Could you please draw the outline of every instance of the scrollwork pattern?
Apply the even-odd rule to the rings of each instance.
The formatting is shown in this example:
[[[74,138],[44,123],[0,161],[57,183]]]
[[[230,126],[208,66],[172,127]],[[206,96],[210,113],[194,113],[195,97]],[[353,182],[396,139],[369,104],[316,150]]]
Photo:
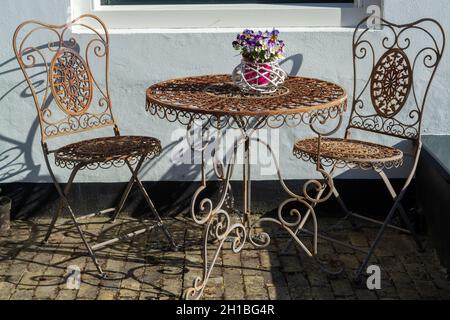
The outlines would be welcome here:
[[[327,108],[308,111],[291,114],[283,114],[264,116],[238,116],[239,120],[243,125],[236,124],[236,118],[230,115],[224,115],[220,116],[216,115],[199,113],[178,109],[174,107],[163,105],[153,102],[147,102],[146,111],[160,119],[164,119],[170,122],[177,122],[183,125],[193,125],[194,123],[199,126],[208,126],[220,130],[227,128],[239,129],[239,127],[248,127],[257,121],[258,125],[254,129],[260,129],[266,127],[273,129],[278,129],[284,127],[294,128],[303,124],[310,124],[313,119],[321,118],[324,121],[338,118],[347,109],[346,101]]]
[[[127,165],[127,162],[132,165],[136,164],[143,156],[148,159],[152,159],[161,153],[161,145],[158,139],[149,137],[129,136],[116,136],[87,140],[65,146],[54,151],[56,165],[63,168],[72,169],[79,165],[81,170],[85,169],[94,170],[98,168],[104,169],[108,169],[112,167],[121,167]]]
[[[412,140],[417,140],[420,136],[420,130],[423,111],[430,86],[445,45],[445,34],[439,23],[432,19],[422,19],[410,24],[400,25],[393,24],[381,19],[382,35],[378,37],[373,33],[369,32],[370,28],[364,26],[368,19],[364,19],[356,28],[353,39],[354,85],[354,95],[350,120],[347,131],[352,128],[379,133]],[[413,80],[415,74],[420,75],[426,82],[425,90],[421,90],[421,97]],[[362,86],[357,83],[363,75],[364,65],[370,66],[371,73],[367,77]],[[423,47],[416,44],[420,41],[427,44]]]
[[[193,287],[186,289],[184,293],[184,298],[188,300],[199,299],[203,294],[212,271],[224,244],[226,240],[231,240],[231,249],[234,253],[238,253],[243,249],[247,235],[247,230],[241,222],[233,223],[229,214],[224,210],[220,209],[211,216],[206,225],[203,256],[204,262],[203,277],[195,277]],[[208,254],[208,247],[209,235],[213,235],[214,240],[219,241],[211,259]]]
[[[42,141],[53,138],[102,127],[115,125],[114,119],[111,112],[111,101],[109,95],[109,36],[105,26],[98,18],[92,15],[83,15],[70,23],[58,26],[45,24],[37,21],[28,21],[20,25],[16,30],[13,43],[15,54],[29,86],[37,109],[41,126]],[[75,27],[89,31],[85,38],[92,37],[87,42],[85,50],[81,51],[81,44],[73,37],[68,35],[70,29]],[[105,75],[100,82],[92,72],[90,65],[92,57],[105,61]],[[34,35],[39,32],[48,32],[56,39],[47,43],[34,45]],[[41,76],[43,80],[36,80]],[[84,57],[79,53],[83,52]]]
[[[89,69],[78,53],[70,49],[64,48],[56,52],[51,64],[51,70],[49,76],[53,97],[56,101],[59,107],[66,113],[70,115],[76,115],[83,114],[90,105],[92,98],[92,81]]]

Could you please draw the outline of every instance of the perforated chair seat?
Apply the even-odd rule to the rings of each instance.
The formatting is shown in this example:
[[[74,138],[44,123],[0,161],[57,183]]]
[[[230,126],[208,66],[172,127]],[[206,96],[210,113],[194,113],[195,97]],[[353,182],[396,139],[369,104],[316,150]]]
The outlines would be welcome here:
[[[378,144],[356,140],[332,138],[321,138],[320,153],[321,160],[325,160],[325,163],[333,164],[337,162],[351,167],[356,166],[367,168],[374,168],[383,167],[387,168],[400,166],[403,161],[403,152],[399,149]],[[309,138],[296,141],[294,148],[294,155],[301,159],[316,161],[318,153],[318,138]]]
[[[131,161],[141,157],[153,157],[158,155],[161,151],[161,145],[159,140],[153,137],[133,136],[115,136],[109,137],[86,140],[65,146],[55,151],[55,161],[58,166],[63,167],[71,167],[75,165],[84,164],[119,162]]]

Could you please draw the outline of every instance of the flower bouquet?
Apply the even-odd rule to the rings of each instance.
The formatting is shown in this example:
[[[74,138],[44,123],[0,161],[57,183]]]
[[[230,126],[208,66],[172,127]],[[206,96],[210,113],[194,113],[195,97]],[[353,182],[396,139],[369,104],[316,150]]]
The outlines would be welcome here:
[[[242,61],[234,70],[232,76],[234,82],[242,91],[252,93],[272,93],[283,83],[287,76],[284,70],[283,71],[277,62],[283,57],[285,46],[284,42],[278,38],[280,32],[275,29],[271,32],[267,31],[263,32],[246,29],[242,33],[238,34],[236,39],[232,44],[235,49],[240,51],[242,57]]]

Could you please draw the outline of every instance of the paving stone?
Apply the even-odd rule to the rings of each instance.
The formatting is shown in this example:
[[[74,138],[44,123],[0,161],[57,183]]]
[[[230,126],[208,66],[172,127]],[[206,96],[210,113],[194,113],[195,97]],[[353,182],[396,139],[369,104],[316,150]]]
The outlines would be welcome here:
[[[11,267],[12,263],[9,263],[5,261],[2,261],[0,264],[0,275],[2,275],[6,274]]]
[[[268,300],[268,295],[266,294],[261,294],[263,295],[248,296],[247,295],[246,300],[252,301],[253,299],[253,301],[258,300]]]
[[[99,290],[99,287],[84,283],[82,283],[79,290],[76,298],[79,299],[85,299],[92,300],[96,298]]]
[[[52,258],[53,254],[52,253],[44,252],[40,252],[42,253],[37,253],[34,257],[32,262],[28,265],[28,271],[33,272],[45,272]]]
[[[16,262],[18,263],[13,263],[10,268],[7,272],[8,276],[18,276],[19,278],[23,276],[23,275],[27,270],[27,264],[22,262]]]
[[[375,250],[375,254],[378,258],[383,257],[392,256],[396,256],[395,252],[392,249],[392,243],[386,238],[384,238],[379,244]]]
[[[138,299],[140,294],[139,291],[126,289],[121,289],[119,292],[119,300],[136,300]]]
[[[325,287],[329,286],[329,282],[327,277],[325,273],[319,270],[316,270],[308,268],[306,272],[307,272],[307,277],[309,282],[311,286],[316,287]]]
[[[78,292],[78,290],[74,290],[65,289],[61,290],[60,290],[57,295],[56,300],[75,300]]]
[[[344,246],[337,244],[333,243],[334,251],[340,254],[350,254],[354,253],[354,250],[345,246]],[[343,238],[345,239],[339,239],[339,241],[348,242],[347,239]]]
[[[245,291],[242,274],[239,269],[224,269],[224,298],[228,300],[245,300]]]
[[[349,236],[350,242],[353,246],[366,248],[370,245],[369,244],[365,235],[361,233],[351,233]]]
[[[121,284],[121,290],[124,289],[132,290],[135,291],[139,291],[142,283],[132,278],[126,278],[128,279],[124,279]]]
[[[15,286],[14,284],[6,282],[0,282],[0,300],[8,300],[11,296],[14,290]]]
[[[399,255],[398,256],[398,257],[403,264],[421,264],[422,261],[417,253],[418,252],[409,252],[411,253],[406,253]]]
[[[384,257],[380,257],[381,267],[385,270],[389,272],[404,272],[406,271],[403,265],[400,260],[395,256],[396,257],[388,256],[382,256]]]
[[[43,273],[39,272],[34,272],[26,271],[20,281],[19,286],[26,287],[26,286],[31,287],[37,286],[39,284],[40,280],[40,279],[43,275]]]
[[[336,296],[345,297],[353,296],[354,292],[351,284],[349,280],[347,279],[337,279],[335,280],[330,280],[330,283],[333,291]]]
[[[411,279],[416,280],[431,280],[430,276],[427,272],[425,266],[422,264],[404,264],[404,266]]]
[[[354,254],[340,254],[338,258],[344,265],[346,269],[350,269],[354,270],[358,269],[361,263],[360,262]]]
[[[246,294],[247,297],[252,296],[264,296],[268,299],[268,294],[264,284],[264,278],[261,276],[245,276],[244,274],[244,282]]]
[[[290,296],[291,296],[293,300],[313,300],[313,298],[312,289],[309,287],[299,288],[301,287],[296,287],[294,288],[290,287]]]
[[[375,292],[376,291],[365,289],[355,289],[355,294],[358,300],[377,300],[377,296]]]
[[[290,294],[293,300],[294,299],[312,299],[312,294],[309,283],[305,277],[302,273],[288,273],[290,274],[286,274],[287,281]]]
[[[409,275],[405,272],[389,272],[389,276],[391,281],[397,286],[401,284],[405,284],[405,283],[409,284],[413,282],[412,281]]]
[[[281,256],[279,257],[282,268],[282,271],[286,273],[292,273],[299,272],[303,271],[303,268],[300,262],[296,256]]]
[[[57,299],[61,300],[84,299],[114,300],[118,299],[163,300],[180,298],[184,289],[191,287],[195,278],[203,275],[202,240],[202,228],[183,218],[176,220],[165,220],[178,242],[185,244],[184,250],[177,252],[166,251],[166,240],[162,232],[153,232],[122,243],[117,243],[98,252],[99,261],[108,275],[108,279],[98,279],[93,261],[85,255],[84,246],[73,228],[53,234],[50,242],[45,246],[30,242],[31,222],[12,221],[13,228],[7,237],[0,237],[0,249],[6,246],[13,259],[0,261],[0,299]],[[382,290],[369,291],[363,282],[358,288],[350,280],[365,254],[319,240],[319,257],[327,256],[340,261],[345,265],[346,272],[336,277],[330,277],[319,269],[317,263],[306,255],[299,246],[294,246],[285,254],[280,253],[290,238],[286,233],[278,228],[263,228],[270,233],[272,241],[268,248],[257,250],[248,242],[239,254],[232,253],[230,241],[225,243],[204,292],[203,299],[232,299],[241,300],[264,299],[314,299],[318,300],[349,299],[450,299],[450,284],[434,250],[428,247],[424,253],[417,253],[413,239],[394,231],[388,232],[369,263],[381,266]],[[329,234],[357,246],[366,247],[369,240],[374,238],[378,228],[363,227],[359,230],[352,230],[348,225],[331,230]],[[78,265],[82,271],[82,285],[80,290],[68,290],[66,285],[67,269],[69,265]],[[122,225],[133,228],[139,224],[136,220],[123,215],[103,236],[109,238],[122,231]],[[88,224],[85,228],[90,242],[92,233],[103,230],[103,225]],[[321,218],[321,227],[325,228],[336,223],[337,219]],[[212,243],[208,245],[210,257],[218,245]],[[47,224],[51,218],[46,218],[38,223]],[[305,238],[305,244],[311,245],[311,238]]]
[[[33,288],[29,288],[27,289],[16,289],[13,294],[10,298],[10,300],[32,300],[34,296],[34,292]]]
[[[262,271],[260,263],[259,257],[253,258],[247,258],[241,257],[241,261],[244,275],[261,275]]]
[[[335,298],[335,296],[330,286],[314,287],[314,285],[311,289],[311,293],[314,300],[334,300]]]
[[[34,294],[34,298],[37,299],[53,300],[56,298],[57,294],[57,287],[55,286],[37,286]]]
[[[416,300],[420,299],[420,296],[416,289],[414,284],[411,282],[407,283],[401,283],[401,284],[397,286],[397,290],[399,298],[402,300]]]
[[[263,273],[263,277],[267,286],[272,286],[287,287],[287,284],[285,276],[279,269],[272,269],[271,271]]]
[[[234,283],[243,283],[243,278],[241,270],[236,268],[224,268],[223,276],[224,280],[224,282],[227,286],[228,284],[230,285]]]
[[[276,287],[272,286],[268,286],[267,288],[270,300],[291,300],[291,299],[288,287],[284,287],[278,286]]]
[[[281,263],[277,253],[276,252],[264,251],[261,250],[259,253],[261,265],[262,268],[267,269],[273,268],[277,268],[281,266]]]
[[[171,276],[169,277],[167,276],[163,278],[163,291],[165,291],[165,294],[172,297],[181,297],[182,293],[182,284],[181,277],[175,276]]]
[[[419,294],[422,298],[433,299],[439,299],[439,292],[438,290],[432,281],[428,281],[418,280],[413,282],[415,282],[415,284],[416,288]]]
[[[446,300],[450,300],[450,291],[448,290],[439,290],[439,292],[441,299]]]
[[[222,298],[224,293],[224,281],[222,277],[218,277],[216,278],[211,278],[208,280],[208,284],[204,291],[204,299]]]
[[[237,254],[230,251],[226,252],[223,252],[223,258],[224,262],[223,266],[229,268],[239,268],[242,266],[241,263],[241,258],[240,254]],[[201,264],[201,256],[198,256],[198,260]]]
[[[159,292],[155,290],[150,290],[142,289],[139,296],[139,300],[157,300]]]
[[[382,285],[380,290],[375,290],[376,293],[380,299],[384,299],[388,298],[391,299],[395,299],[399,298],[396,288],[391,284],[387,284],[386,282],[382,282]]]
[[[98,294],[97,299],[98,300],[114,300],[118,298],[119,292],[115,290],[101,289],[100,290]]]

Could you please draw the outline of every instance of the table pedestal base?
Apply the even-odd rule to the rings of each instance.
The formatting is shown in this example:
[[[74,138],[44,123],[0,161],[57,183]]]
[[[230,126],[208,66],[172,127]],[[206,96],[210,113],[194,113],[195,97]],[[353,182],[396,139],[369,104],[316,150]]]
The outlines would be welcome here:
[[[202,184],[195,193],[191,205],[191,212],[193,220],[198,224],[204,226],[203,238],[203,275],[195,278],[193,286],[185,290],[184,299],[200,299],[202,296],[218,257],[226,241],[231,241],[231,248],[234,253],[240,253],[247,241],[257,248],[266,248],[272,240],[267,232],[257,230],[261,223],[273,223],[284,229],[301,248],[320,265],[321,269],[331,274],[340,274],[344,269],[332,271],[327,269],[317,258],[318,224],[314,208],[316,204],[325,201],[331,196],[331,191],[324,195],[328,185],[333,190],[333,181],[328,173],[317,165],[317,169],[324,177],[324,181],[312,180],[306,182],[303,187],[303,193],[298,195],[291,191],[283,180],[278,163],[270,146],[265,142],[259,139],[254,139],[245,134],[243,140],[235,144],[232,159],[224,171],[225,166],[219,163],[214,163],[216,173],[223,184],[218,202],[215,206],[210,198],[198,199],[207,186],[204,156],[202,159]],[[252,222],[251,207],[251,171],[250,152],[251,142],[255,142],[265,146],[270,153],[275,163],[279,180],[283,188],[290,197],[279,205],[276,217],[263,217]],[[231,187],[230,182],[235,164],[237,149],[239,145],[243,145],[243,179],[244,185],[243,190],[244,210],[242,216],[233,218],[223,207]],[[313,243],[312,248],[308,248],[298,235],[301,230],[313,236]],[[294,203],[298,204],[307,209],[303,215],[298,209],[292,209],[288,211],[288,219],[284,218],[286,205]],[[311,219],[313,227],[311,231],[305,229],[305,224]],[[311,187],[316,190],[316,195],[313,197],[308,193]],[[213,239],[215,248],[211,255],[210,248]],[[196,212],[199,207],[200,213]]]

